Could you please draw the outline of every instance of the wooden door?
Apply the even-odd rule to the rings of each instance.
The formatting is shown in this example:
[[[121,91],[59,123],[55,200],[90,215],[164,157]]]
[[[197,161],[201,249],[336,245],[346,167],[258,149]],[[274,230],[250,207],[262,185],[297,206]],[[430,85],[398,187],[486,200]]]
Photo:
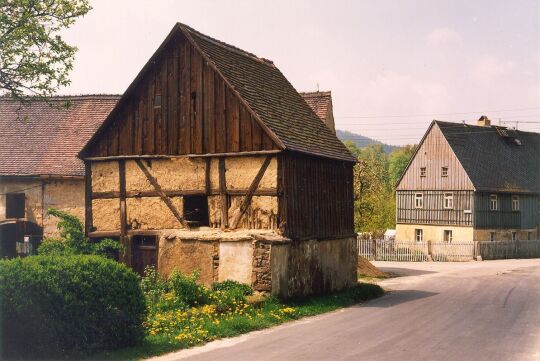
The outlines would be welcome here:
[[[148,266],[152,266],[157,267],[157,253],[158,249],[156,236],[134,236],[132,240],[133,247],[132,258],[132,268],[141,275],[145,274],[144,273],[144,269]]]

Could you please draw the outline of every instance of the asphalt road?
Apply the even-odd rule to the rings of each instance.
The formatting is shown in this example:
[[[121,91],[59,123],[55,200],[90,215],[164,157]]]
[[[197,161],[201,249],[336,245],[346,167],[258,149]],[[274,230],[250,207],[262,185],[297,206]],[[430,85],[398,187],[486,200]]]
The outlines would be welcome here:
[[[404,276],[384,281],[380,285],[393,291],[379,299],[338,311],[229,339],[216,341],[201,347],[185,350],[160,357],[159,361],[182,360],[218,360],[222,361],[257,360],[471,360],[479,361],[540,360],[540,260],[505,260],[461,263],[410,263],[376,262],[377,267],[395,272]]]

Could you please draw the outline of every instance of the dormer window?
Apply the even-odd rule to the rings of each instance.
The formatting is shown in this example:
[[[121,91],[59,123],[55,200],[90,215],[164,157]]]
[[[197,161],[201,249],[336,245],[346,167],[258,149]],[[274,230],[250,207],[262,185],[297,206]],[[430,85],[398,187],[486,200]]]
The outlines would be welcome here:
[[[448,175],[448,167],[441,167],[441,176],[443,177],[447,177]]]
[[[427,171],[426,172],[426,167],[420,167],[420,177],[426,177]]]

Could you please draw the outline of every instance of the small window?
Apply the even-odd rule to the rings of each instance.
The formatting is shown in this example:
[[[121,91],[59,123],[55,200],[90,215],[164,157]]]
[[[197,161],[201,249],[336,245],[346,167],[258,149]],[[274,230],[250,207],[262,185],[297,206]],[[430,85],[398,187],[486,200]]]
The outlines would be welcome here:
[[[491,194],[490,197],[490,210],[492,211],[496,211],[498,208],[498,196],[495,194]]]
[[[490,240],[491,242],[495,241],[496,237],[495,236],[495,232],[490,232]]]
[[[423,241],[423,230],[421,229],[415,229],[415,239],[418,243],[419,242]]]
[[[448,175],[448,167],[442,167],[441,170],[441,176],[443,177],[447,177]]]
[[[519,196],[515,195],[513,196],[512,197],[512,211],[519,211]]]
[[[426,167],[421,167],[420,170],[420,176],[422,177],[426,177],[427,171],[426,172]]]
[[[207,196],[203,195],[192,195],[188,196],[183,196],[183,216],[187,223],[191,226],[196,227],[205,226],[209,226],[209,220],[208,203]]]
[[[444,230],[444,242],[449,243],[453,242],[452,241],[452,230]]]
[[[533,232],[529,231],[527,233],[527,240],[531,240],[532,238],[532,233]]]
[[[453,209],[453,193],[444,193],[444,208],[447,209]]]
[[[516,231],[512,231],[511,233],[512,241],[516,241],[518,240],[517,233]]]
[[[6,218],[25,218],[25,193],[6,193]]]
[[[156,94],[155,96],[154,103],[154,108],[161,108],[161,103],[162,99],[160,94]]]
[[[423,208],[423,194],[421,193],[416,193],[415,196],[415,208]]]

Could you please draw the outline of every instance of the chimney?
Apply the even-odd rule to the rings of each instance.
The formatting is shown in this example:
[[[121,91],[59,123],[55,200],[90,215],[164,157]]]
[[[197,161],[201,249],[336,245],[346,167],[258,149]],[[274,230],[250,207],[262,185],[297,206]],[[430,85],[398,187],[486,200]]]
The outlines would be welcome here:
[[[479,126],[491,126],[491,121],[487,116],[483,115],[478,119],[477,124]]]

